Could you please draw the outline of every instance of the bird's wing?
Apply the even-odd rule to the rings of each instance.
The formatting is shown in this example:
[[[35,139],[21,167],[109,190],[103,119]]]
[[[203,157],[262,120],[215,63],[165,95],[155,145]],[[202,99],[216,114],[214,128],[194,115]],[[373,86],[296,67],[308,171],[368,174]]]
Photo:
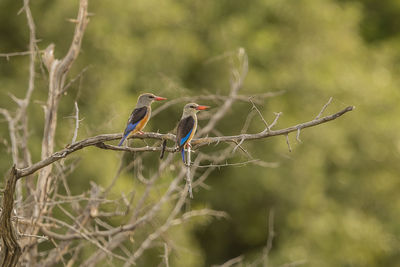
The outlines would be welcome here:
[[[193,130],[195,122],[194,118],[191,116],[187,116],[189,117],[184,118],[179,122],[177,130],[177,144],[181,149],[187,143],[190,136]]]
[[[148,112],[147,107],[142,107],[140,108],[135,108],[131,114],[128,120],[126,128],[124,132],[124,136],[128,134],[133,130],[134,130],[138,123],[146,116],[147,112]]]
[[[130,133],[134,130],[139,123],[146,115],[148,111],[147,107],[142,107],[140,108],[135,108],[130,116],[128,120],[127,125],[124,132],[124,135],[120,141],[118,145],[119,146],[121,146]]]

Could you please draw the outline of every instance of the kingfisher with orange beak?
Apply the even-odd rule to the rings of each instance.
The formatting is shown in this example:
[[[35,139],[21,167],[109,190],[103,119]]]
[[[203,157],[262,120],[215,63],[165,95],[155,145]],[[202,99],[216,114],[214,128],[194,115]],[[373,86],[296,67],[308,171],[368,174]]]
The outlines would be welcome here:
[[[205,106],[194,103],[187,103],[184,107],[182,116],[177,128],[177,144],[182,155],[182,159],[185,164],[185,156],[184,149],[190,147],[190,142],[195,134],[197,127],[197,117],[196,115],[198,111],[208,109],[210,106]]]
[[[144,93],[139,96],[136,107],[132,112],[128,120],[127,125],[125,129],[124,134],[118,146],[121,146],[125,140],[128,136],[137,133],[143,134],[142,130],[146,125],[151,115],[151,102],[165,100],[167,99],[150,93]]]

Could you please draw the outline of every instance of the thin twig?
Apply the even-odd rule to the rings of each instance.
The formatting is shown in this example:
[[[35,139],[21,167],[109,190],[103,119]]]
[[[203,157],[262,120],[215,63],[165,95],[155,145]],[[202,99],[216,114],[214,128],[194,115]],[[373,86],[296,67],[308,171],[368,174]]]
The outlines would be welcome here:
[[[290,143],[288,134],[285,135],[287,145],[290,153],[291,151],[292,153],[292,149]]]
[[[331,96],[328,101],[322,108],[319,114],[318,114],[314,120],[318,120],[323,113],[331,102],[333,98]]]
[[[4,53],[0,53],[0,57],[5,57],[8,61],[10,57],[18,56],[22,56],[31,55],[32,53],[32,51],[25,51],[21,52],[16,52]],[[38,52],[42,52],[44,51],[40,51]],[[33,53],[35,53],[34,51]]]
[[[245,122],[242,128],[241,133],[242,134],[246,133],[248,130],[254,116],[255,116],[255,111],[254,113],[252,109],[248,114],[246,118]]]
[[[153,233],[148,236],[145,240],[135,252],[129,259],[124,266],[125,267],[126,267],[130,264],[134,264],[136,261],[151,244],[155,239],[156,239],[162,234],[169,229],[172,224],[172,222],[178,214],[185,202],[188,190],[188,186],[187,183],[185,187],[180,195],[180,197],[176,203],[174,208],[170,213],[165,223]]]
[[[241,145],[244,141],[244,138],[242,138],[238,144],[237,142],[237,144],[232,151],[232,153],[235,153],[238,147],[241,147]]]
[[[233,258],[224,263],[225,264],[219,265],[213,265],[213,267],[228,267],[233,266],[240,263],[244,260],[244,256],[242,255],[239,256],[234,258]]]
[[[252,104],[252,109],[256,110],[256,111],[259,115],[265,126],[266,131],[269,131],[270,127],[264,118],[261,112],[257,107],[253,101],[252,98],[249,98],[249,100]]]
[[[296,139],[300,144],[302,142],[300,138],[300,136],[301,128],[298,128],[297,130]]]
[[[267,243],[264,249],[263,254],[264,265],[262,266],[267,267],[268,265],[268,260],[269,254],[272,248],[274,236],[275,236],[274,227],[274,211],[272,208],[269,212],[268,221],[268,234]]]
[[[282,114],[282,112],[277,112],[279,113],[274,113],[276,117],[275,118],[274,120],[269,127],[269,129],[273,129],[271,128],[274,127],[276,124],[279,118]]]
[[[19,233],[19,236],[22,237],[31,237],[39,239],[46,240],[46,241],[50,239],[49,238],[45,236],[33,235],[29,234]]]
[[[169,267],[169,258],[168,260],[169,254],[169,250],[168,245],[165,241],[164,246],[164,252],[163,256],[164,262],[166,267]]]
[[[75,100],[74,104],[75,110],[75,117],[74,115],[75,121],[75,128],[73,137],[71,142],[72,144],[76,142],[77,137],[78,133],[80,119],[79,121],[79,110],[77,102]]]
[[[62,95],[60,94],[65,94],[70,86],[86,72],[90,67],[91,66],[87,66],[81,70],[79,74],[68,82],[68,84],[66,84],[59,94]]]
[[[218,168],[225,167],[231,167],[235,166],[238,167],[250,164],[251,163],[255,163],[261,161],[258,159],[255,159],[247,161],[244,162],[232,163],[218,164],[200,165],[193,165],[191,166],[195,166],[199,168],[207,168],[214,167]]]

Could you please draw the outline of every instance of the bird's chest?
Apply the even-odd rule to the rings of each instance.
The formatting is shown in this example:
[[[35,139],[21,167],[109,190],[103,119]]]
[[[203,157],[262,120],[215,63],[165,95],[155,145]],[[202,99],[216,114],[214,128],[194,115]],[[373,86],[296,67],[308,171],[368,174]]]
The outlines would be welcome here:
[[[189,143],[190,141],[194,136],[197,129],[197,121],[195,118],[195,123],[194,123],[192,132],[191,133],[189,139]]]

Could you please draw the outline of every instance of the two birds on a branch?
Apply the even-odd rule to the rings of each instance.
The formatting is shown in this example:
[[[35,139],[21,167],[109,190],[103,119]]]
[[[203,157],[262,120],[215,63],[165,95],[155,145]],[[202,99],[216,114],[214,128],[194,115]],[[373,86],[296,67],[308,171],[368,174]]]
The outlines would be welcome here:
[[[150,118],[151,114],[151,104],[155,101],[167,100],[163,97],[160,97],[150,93],[146,93],[140,95],[138,99],[137,104],[135,108],[131,114],[128,120],[127,125],[125,129],[124,134],[119,144],[120,147],[127,137],[136,133],[143,134],[142,130],[146,125]],[[177,135],[176,143],[180,150],[182,155],[182,159],[185,164],[185,154],[184,150],[190,146],[190,142],[194,135],[196,131],[197,127],[197,112],[209,108],[208,106],[199,105],[195,103],[189,103],[184,106],[182,116],[177,128]]]

